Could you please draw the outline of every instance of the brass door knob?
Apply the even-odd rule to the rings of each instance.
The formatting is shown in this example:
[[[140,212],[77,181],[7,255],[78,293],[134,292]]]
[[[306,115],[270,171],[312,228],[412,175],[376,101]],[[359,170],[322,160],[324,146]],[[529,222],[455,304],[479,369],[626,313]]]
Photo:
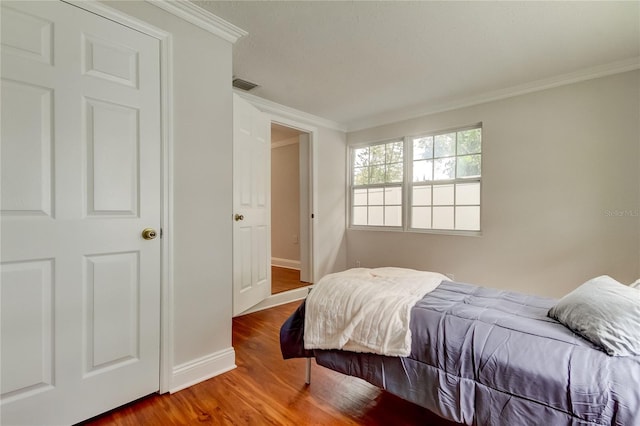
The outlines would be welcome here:
[[[242,221],[244,218],[244,216],[240,214],[235,214],[235,221]]]
[[[142,232],[142,237],[146,240],[151,240],[156,238],[157,234],[156,230],[155,230],[152,228],[145,228]]]

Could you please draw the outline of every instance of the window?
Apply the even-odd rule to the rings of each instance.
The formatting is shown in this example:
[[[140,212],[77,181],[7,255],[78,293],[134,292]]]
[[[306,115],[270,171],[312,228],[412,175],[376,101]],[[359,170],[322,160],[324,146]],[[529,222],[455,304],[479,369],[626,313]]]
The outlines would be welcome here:
[[[411,197],[410,229],[420,229],[480,231],[481,143],[481,128],[474,128],[441,134],[410,138],[411,152],[412,179],[409,184]]]
[[[352,150],[352,217],[352,225],[402,227],[402,210],[404,163],[404,140],[398,140],[389,142],[376,144]]]
[[[414,231],[480,231],[481,157],[481,126],[418,136],[351,148],[351,225],[355,227],[372,227],[395,228]]]

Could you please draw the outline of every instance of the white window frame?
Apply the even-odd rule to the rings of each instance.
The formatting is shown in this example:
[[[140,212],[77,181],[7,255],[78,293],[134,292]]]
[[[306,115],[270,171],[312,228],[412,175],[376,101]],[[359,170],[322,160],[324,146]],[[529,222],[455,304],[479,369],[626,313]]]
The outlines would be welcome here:
[[[465,236],[482,236],[483,187],[482,180],[482,159],[484,148],[484,141],[480,150],[481,160],[480,177],[460,178],[456,177],[452,179],[442,180],[434,180],[422,182],[413,182],[413,139],[421,137],[434,137],[440,135],[479,128],[483,132],[482,122],[473,125],[463,126],[448,129],[422,133],[408,136],[387,139],[374,142],[361,143],[348,146],[347,181],[347,224],[349,229],[405,232]],[[480,186],[480,199],[478,204],[480,211],[479,224],[479,230],[467,230],[423,228],[412,228],[413,187],[422,186],[454,185],[454,204],[446,205],[454,208],[454,229],[455,227],[455,206],[465,207],[455,203],[456,184],[477,182]],[[394,142],[403,140],[403,181],[399,183],[361,185],[355,186],[353,182],[354,174],[354,153],[356,149]],[[354,189],[382,187],[402,187],[402,226],[353,225],[354,212]],[[459,158],[456,146],[455,158]],[[431,201],[430,208],[436,207]],[[433,200],[433,189],[430,194]]]
[[[399,138],[393,138],[369,143],[365,143],[354,145],[348,147],[348,207],[349,211],[348,216],[349,229],[365,229],[369,230],[373,229],[382,230],[404,230],[406,223],[405,207],[406,201],[406,145],[406,138],[401,137]],[[403,171],[403,182],[381,183],[355,186],[353,183],[354,171],[353,163],[354,159],[354,153],[356,149],[388,144],[395,142],[403,142],[403,155],[402,159]],[[354,209],[354,189],[361,189],[390,188],[392,187],[401,188],[402,194],[400,206],[401,210],[401,226],[372,225],[353,225]]]

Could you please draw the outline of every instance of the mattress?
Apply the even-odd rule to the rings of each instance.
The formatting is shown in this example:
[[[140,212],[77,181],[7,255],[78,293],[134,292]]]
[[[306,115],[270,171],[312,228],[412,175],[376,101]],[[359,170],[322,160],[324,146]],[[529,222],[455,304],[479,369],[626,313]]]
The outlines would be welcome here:
[[[422,406],[447,419],[468,425],[611,425],[640,426],[640,357],[611,357],[546,314],[556,300],[511,292],[445,281],[419,301],[412,309],[410,325],[412,335],[411,354],[407,357],[396,357],[336,350],[304,350],[304,302],[283,325],[281,331],[281,347],[284,358],[315,357],[318,364],[339,372],[361,378],[402,398]]]

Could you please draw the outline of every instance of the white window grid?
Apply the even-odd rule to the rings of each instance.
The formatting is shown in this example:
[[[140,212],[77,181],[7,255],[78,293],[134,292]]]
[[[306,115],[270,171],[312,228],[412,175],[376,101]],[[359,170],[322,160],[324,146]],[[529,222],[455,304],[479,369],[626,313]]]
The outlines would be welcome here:
[[[469,178],[462,180],[463,179],[443,180],[426,182],[414,183],[409,184],[411,189],[407,191],[410,200],[408,204],[408,208],[406,212],[409,216],[407,229],[414,231],[423,231],[427,230],[440,231],[460,231],[479,232],[481,229],[458,229],[458,215],[456,214],[459,208],[476,207],[481,208],[481,200],[477,203],[462,203],[458,202],[458,185],[463,184],[478,183],[480,194],[482,189],[481,179],[477,178]],[[433,210],[439,208],[449,208],[453,210],[452,218],[453,222],[451,227],[445,228],[434,227],[434,215]],[[432,211],[429,217],[429,227],[418,227],[410,226],[414,223],[413,210],[415,207],[422,208],[428,208]],[[452,203],[438,203],[434,202],[434,187],[444,187],[451,186],[453,192]],[[429,204],[414,203],[413,197],[414,193],[413,189],[417,187],[431,187],[429,196],[430,200]]]
[[[404,210],[403,205],[405,201],[404,192],[405,192],[406,154],[406,140],[396,138],[375,143],[371,143],[355,146],[350,148],[349,164],[350,188],[350,198],[349,202],[350,208],[349,222],[351,227],[360,227],[368,229],[376,228],[385,229],[403,229],[404,225]],[[369,147],[369,148],[398,142],[402,142],[403,150],[401,162],[387,162],[385,158],[384,166],[402,163],[402,181],[398,182],[361,184],[357,185],[352,182],[354,178],[354,154],[357,149]],[[382,225],[354,225],[353,222],[355,216],[354,212],[355,208],[366,208],[367,212],[366,222],[370,223],[371,219],[370,214],[372,208],[381,208],[382,212]],[[389,225],[383,225],[387,222],[388,208],[400,207],[401,212],[400,217],[401,222],[399,226]],[[396,203],[392,202],[387,202],[387,189],[391,188],[399,188],[401,192],[400,201]],[[369,200],[371,191],[378,189],[382,190],[382,203],[371,204]],[[366,203],[362,204],[355,204],[355,191],[367,190]],[[382,164],[375,164],[379,166]]]
[[[482,129],[482,125],[478,124],[473,126],[461,127],[449,130],[419,135],[403,137],[403,154],[404,170],[403,183],[359,185],[354,185],[352,181],[354,176],[353,152],[357,149],[397,141],[398,139],[387,140],[375,143],[360,144],[349,147],[349,227],[355,229],[380,230],[396,230],[425,233],[464,235],[480,235],[482,196],[482,169],[480,165],[480,175],[472,177],[457,177],[457,163],[455,169],[455,179],[437,179],[413,182],[413,140],[423,137],[435,137],[441,135],[475,129]],[[402,226],[368,225],[353,225],[354,207],[370,207],[370,204],[354,206],[353,200],[355,191],[361,189],[400,187],[402,193],[401,216]],[[456,208],[475,207],[480,209],[478,221],[478,229],[469,230],[456,229],[457,214]],[[448,228],[433,228],[434,217],[433,212],[435,208],[453,208],[453,225]],[[458,203],[458,185],[475,184],[479,185],[478,203]],[[430,227],[413,227],[413,207],[426,207],[431,209],[430,222]],[[434,203],[434,187],[453,186],[453,200],[451,204]],[[431,187],[430,196],[430,204],[413,205],[413,190],[417,187]],[[454,143],[455,151],[452,157],[457,159],[467,154],[458,155],[458,144]],[[382,204],[384,213],[384,206],[395,206],[399,204]],[[482,157],[482,147],[477,154]],[[434,156],[430,159],[445,158]],[[436,166],[434,161],[432,167]]]
[[[387,222],[391,220],[391,209],[400,208],[400,214],[398,215],[402,221],[403,196],[398,197],[400,201],[398,202],[389,201],[388,189],[397,188],[402,192],[403,186],[402,184],[389,184],[387,185],[380,185],[362,186],[354,187],[353,192],[360,190],[367,190],[367,199],[365,204],[357,204],[353,203],[352,209],[361,208],[366,208],[367,212],[367,223],[371,223],[373,221],[370,213],[372,208],[376,208],[381,210],[382,221],[382,225],[360,225],[363,226],[383,226],[386,228],[402,228],[402,223],[398,226],[390,225],[386,225]],[[376,190],[381,190],[381,202],[370,201],[371,197],[371,193]]]
[[[482,147],[478,153],[459,153],[457,136],[459,132],[477,129],[482,129],[481,124],[462,128],[416,136],[405,137],[407,176],[411,178],[406,180],[408,188],[406,192],[408,200],[406,204],[407,230],[415,231],[454,232],[480,232],[480,218],[478,218],[478,229],[458,229],[458,208],[478,207],[481,213],[482,175],[481,169],[479,176],[467,177],[458,177],[458,158],[468,155],[482,155]],[[453,142],[454,152],[448,155],[437,156],[435,152],[435,143],[432,148],[433,154],[429,159],[431,163],[431,179],[418,181],[414,181],[413,169],[415,161],[413,149],[413,140],[430,137],[435,141],[436,136],[453,134],[457,137]],[[454,169],[454,179],[435,179],[436,173],[436,159],[455,158],[456,162]],[[475,183],[479,185],[478,203],[468,203],[458,202],[458,186]],[[434,211],[439,208],[450,208],[453,212],[451,216],[453,221],[451,227],[434,227],[435,216]],[[412,226],[414,222],[413,212],[415,207],[430,208],[429,227],[416,227]],[[448,187],[452,186],[453,194],[451,203],[434,203],[436,188]],[[414,204],[414,188],[430,187],[429,195],[430,197],[429,204]]]

